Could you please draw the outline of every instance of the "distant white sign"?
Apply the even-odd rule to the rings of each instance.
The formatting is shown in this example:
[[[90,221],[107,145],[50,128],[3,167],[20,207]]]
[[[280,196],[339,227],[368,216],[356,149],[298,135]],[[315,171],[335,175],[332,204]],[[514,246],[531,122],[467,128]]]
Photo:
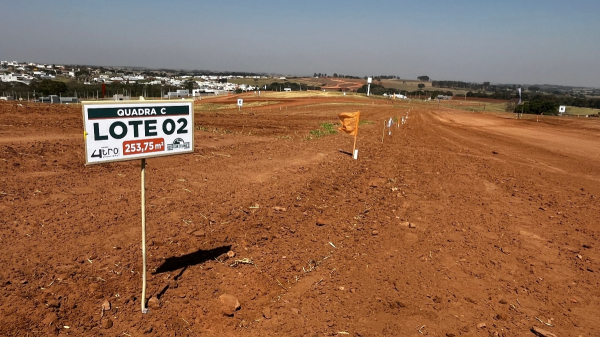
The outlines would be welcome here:
[[[86,159],[86,165],[145,158],[180,154],[193,152],[194,147],[193,106],[193,100],[184,100],[171,102],[159,100],[155,101],[122,101],[118,103],[90,102],[83,102],[84,132]]]
[[[565,113],[566,111],[566,106],[559,106],[559,113]]]
[[[372,77],[368,77],[367,81],[369,84],[372,83]]]
[[[242,105],[243,107],[243,99],[237,99],[237,105],[241,107]]]

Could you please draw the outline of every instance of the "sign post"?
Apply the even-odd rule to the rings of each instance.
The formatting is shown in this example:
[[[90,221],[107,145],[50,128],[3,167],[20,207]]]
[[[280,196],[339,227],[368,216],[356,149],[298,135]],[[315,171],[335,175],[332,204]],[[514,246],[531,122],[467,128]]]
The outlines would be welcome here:
[[[237,99],[238,110],[241,111],[241,107],[243,106],[243,99]]]
[[[368,83],[367,92],[367,96],[370,96],[370,85],[372,82],[372,77],[368,77],[367,81]]]
[[[144,314],[148,312],[148,310],[145,306],[146,290],[146,271],[147,267],[146,258],[146,227],[145,196],[145,158],[141,158],[141,208],[142,230],[142,256],[143,262],[142,285],[141,310]]]
[[[145,182],[145,176],[146,158],[192,153],[194,149],[194,139],[193,100],[169,101],[149,100],[147,101],[94,102],[83,102],[84,137],[85,147],[85,161],[86,165],[141,159],[141,211],[142,233],[142,288],[141,309],[142,313],[147,313],[146,302],[146,272],[147,268],[146,253],[146,212],[145,201],[146,197]]]

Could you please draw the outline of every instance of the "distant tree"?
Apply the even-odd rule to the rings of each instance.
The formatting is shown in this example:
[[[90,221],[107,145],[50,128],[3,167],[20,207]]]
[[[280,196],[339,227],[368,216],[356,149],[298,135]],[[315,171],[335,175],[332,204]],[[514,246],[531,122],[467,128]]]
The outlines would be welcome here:
[[[536,92],[540,90],[540,87],[535,86],[532,86],[528,87],[528,90],[532,92]]]
[[[508,102],[507,104],[506,102],[505,111],[508,112],[515,112],[517,104],[514,102]]]
[[[46,79],[41,81],[35,85],[35,90],[42,93],[42,94],[46,96],[52,94],[56,95],[64,93],[67,91],[67,87],[65,83],[63,82],[54,81]]]
[[[419,83],[418,86],[419,89],[423,89],[425,86],[425,84],[421,83]]]
[[[430,80],[429,76],[423,75],[424,76],[420,76],[416,77],[419,79],[417,80],[424,81],[428,81]]]
[[[195,82],[190,80],[185,83],[185,87],[189,90],[190,94],[192,93]]]
[[[522,111],[526,114],[538,114],[538,115],[542,113],[547,114],[556,114],[558,106],[558,104],[554,102],[536,99],[528,102],[523,103],[523,107],[515,106],[515,112]]]
[[[337,78],[338,76],[337,72],[336,74],[335,72],[333,75],[334,78]]]

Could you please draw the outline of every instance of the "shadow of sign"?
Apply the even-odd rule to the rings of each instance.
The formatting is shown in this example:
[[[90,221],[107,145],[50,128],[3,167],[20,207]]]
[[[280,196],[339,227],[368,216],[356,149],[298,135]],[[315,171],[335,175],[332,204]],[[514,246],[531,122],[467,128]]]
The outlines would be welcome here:
[[[171,272],[182,268],[186,268],[192,266],[203,263],[209,260],[213,260],[222,254],[226,253],[230,250],[231,246],[223,246],[208,250],[199,250],[195,252],[187,254],[177,257],[170,257],[165,260],[162,265],[159,266],[153,274],[158,274],[166,272]]]

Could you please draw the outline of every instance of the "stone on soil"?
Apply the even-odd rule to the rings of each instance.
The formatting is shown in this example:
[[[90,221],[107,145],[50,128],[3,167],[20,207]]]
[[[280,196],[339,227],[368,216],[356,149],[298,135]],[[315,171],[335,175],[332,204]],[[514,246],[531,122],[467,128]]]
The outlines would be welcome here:
[[[540,328],[534,326],[534,327],[531,328],[531,332],[533,332],[536,336],[541,337],[557,337],[557,335],[547,330]]]
[[[111,319],[107,318],[101,322],[101,327],[104,329],[110,329],[113,325],[113,323]]]
[[[203,230],[197,230],[192,233],[192,235],[193,235],[197,237],[204,237],[205,235],[205,231]]]
[[[241,306],[240,303],[236,297],[232,295],[228,294],[224,294],[220,296],[219,295],[219,299],[223,305],[229,308],[232,308],[234,312],[235,310],[239,310]]]
[[[159,309],[160,307],[160,302],[159,300],[155,295],[148,300],[148,307],[152,309]]]
[[[317,218],[316,224],[317,226],[321,226],[330,225],[330,222],[326,220],[319,218],[318,220]]]

